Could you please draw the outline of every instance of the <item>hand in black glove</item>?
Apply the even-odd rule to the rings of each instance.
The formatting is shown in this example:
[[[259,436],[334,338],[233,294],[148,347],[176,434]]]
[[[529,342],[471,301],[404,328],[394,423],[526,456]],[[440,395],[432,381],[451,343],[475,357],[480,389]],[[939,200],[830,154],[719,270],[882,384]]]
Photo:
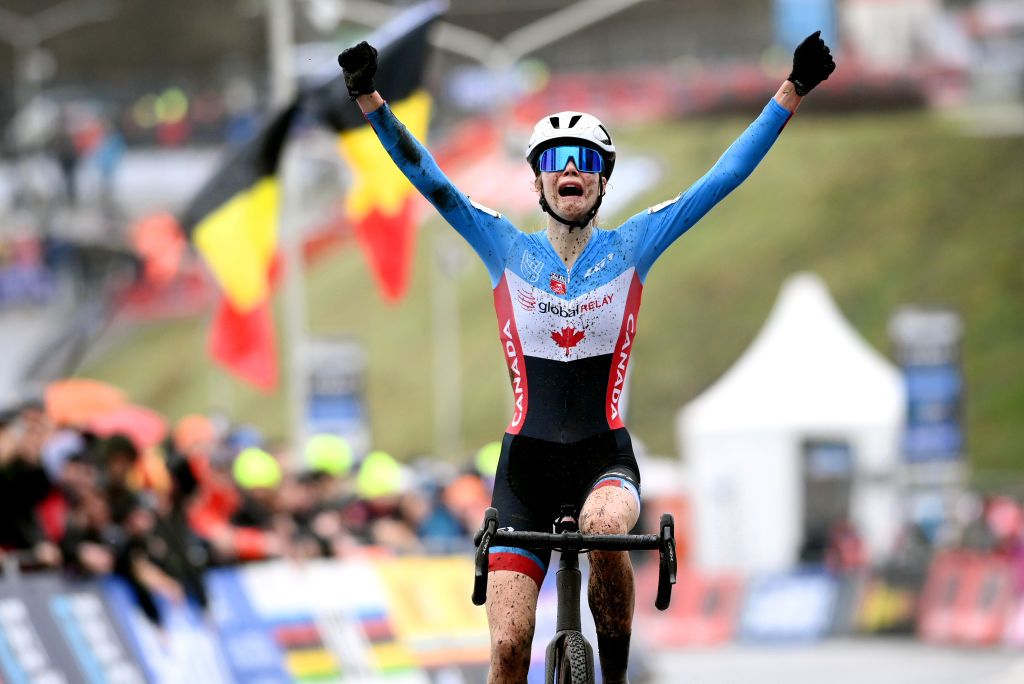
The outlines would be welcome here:
[[[371,94],[376,90],[373,79],[377,69],[377,50],[365,41],[343,51],[338,57],[339,64],[342,68],[347,89],[353,100],[360,95]]]
[[[807,37],[795,50],[792,71],[787,80],[794,83],[797,96],[804,96],[820,83],[828,78],[836,67],[829,49],[820,36],[820,30]]]

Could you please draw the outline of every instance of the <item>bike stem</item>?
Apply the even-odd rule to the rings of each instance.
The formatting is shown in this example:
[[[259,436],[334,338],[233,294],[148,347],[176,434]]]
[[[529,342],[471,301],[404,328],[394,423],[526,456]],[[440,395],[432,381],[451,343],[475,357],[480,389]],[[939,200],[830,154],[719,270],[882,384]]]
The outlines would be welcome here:
[[[578,556],[577,551],[562,551],[560,555],[559,568],[556,574],[557,608],[556,632],[581,630],[580,596],[581,592],[581,573],[579,569]]]

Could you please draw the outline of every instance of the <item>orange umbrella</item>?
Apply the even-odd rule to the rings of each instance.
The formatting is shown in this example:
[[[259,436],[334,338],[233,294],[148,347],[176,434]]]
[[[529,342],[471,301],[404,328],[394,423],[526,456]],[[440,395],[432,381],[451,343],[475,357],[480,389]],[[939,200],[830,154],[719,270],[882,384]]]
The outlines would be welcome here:
[[[127,403],[127,396],[123,391],[109,384],[85,378],[72,378],[53,382],[46,388],[44,398],[47,415],[56,423],[79,426],[87,423],[96,416],[111,412]]]
[[[89,421],[88,428],[101,437],[107,437],[118,433],[129,436],[141,452],[160,443],[167,434],[168,428],[166,421],[163,417],[150,409],[141,406],[130,404],[126,404],[107,413],[96,416]]]

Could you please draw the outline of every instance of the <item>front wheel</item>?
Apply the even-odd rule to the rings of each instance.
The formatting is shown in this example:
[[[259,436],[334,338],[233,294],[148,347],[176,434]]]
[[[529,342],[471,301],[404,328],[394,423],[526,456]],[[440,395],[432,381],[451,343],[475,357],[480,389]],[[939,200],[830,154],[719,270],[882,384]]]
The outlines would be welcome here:
[[[564,635],[560,650],[561,657],[557,659],[554,676],[555,684],[594,684],[593,658],[592,649],[580,632],[570,631]]]

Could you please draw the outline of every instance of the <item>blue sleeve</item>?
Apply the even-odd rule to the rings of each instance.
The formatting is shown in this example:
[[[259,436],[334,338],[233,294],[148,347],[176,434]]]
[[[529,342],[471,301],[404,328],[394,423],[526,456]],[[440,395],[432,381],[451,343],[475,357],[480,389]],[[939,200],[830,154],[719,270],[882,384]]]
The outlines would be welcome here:
[[[759,116],[729,148],[706,174],[676,198],[650,208],[628,220],[622,227],[636,232],[634,240],[634,257],[639,278],[643,282],[656,259],[679,237],[698,221],[713,207],[746,179],[772,146],[791,116],[790,112],[772,99]]]
[[[384,105],[366,116],[383,146],[399,168],[412,184],[438,211],[449,224],[466,239],[483,261],[491,277],[492,287],[496,286],[503,273],[505,260],[520,232],[499,213],[475,203],[453,185],[440,169],[429,152],[394,115],[388,105]]]

